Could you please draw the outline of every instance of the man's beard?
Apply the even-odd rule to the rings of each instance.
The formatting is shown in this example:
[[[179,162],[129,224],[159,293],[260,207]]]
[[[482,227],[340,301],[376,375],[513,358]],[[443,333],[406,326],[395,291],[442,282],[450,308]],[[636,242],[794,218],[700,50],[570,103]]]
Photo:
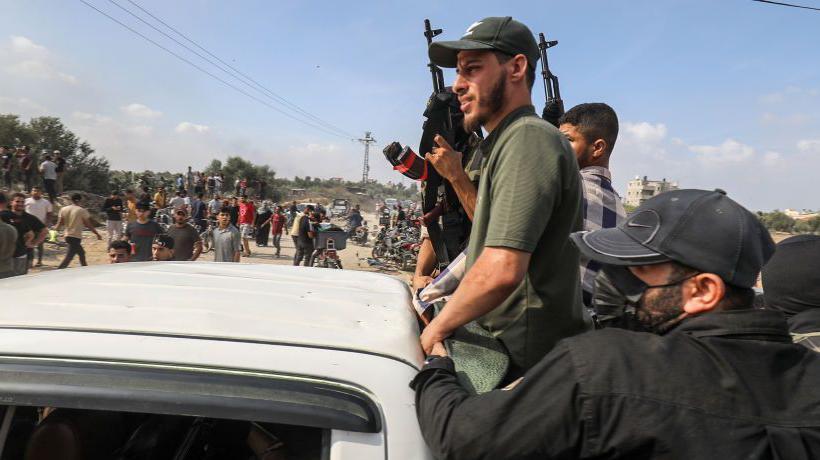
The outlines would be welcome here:
[[[507,72],[504,68],[488,94],[486,100],[480,100],[476,111],[476,116],[470,120],[465,114],[464,125],[465,131],[469,133],[474,131],[488,122],[490,118],[500,111],[503,106],[506,93],[506,82]]]
[[[668,332],[678,325],[683,319],[685,313],[682,307],[683,301],[680,286],[670,286],[661,289],[647,304],[646,298],[646,294],[640,299],[640,304],[636,310],[637,319],[646,330],[658,334],[664,334]]]

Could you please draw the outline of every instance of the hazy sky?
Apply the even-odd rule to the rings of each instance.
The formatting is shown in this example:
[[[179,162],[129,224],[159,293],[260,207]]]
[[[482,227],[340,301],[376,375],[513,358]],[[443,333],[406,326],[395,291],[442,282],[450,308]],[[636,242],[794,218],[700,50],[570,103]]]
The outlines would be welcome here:
[[[18,113],[24,116],[56,115],[112,162],[112,168],[170,170],[201,168],[212,158],[234,154],[271,165],[281,175],[360,178],[363,147],[351,139],[371,130],[381,146],[394,139],[417,146],[423,106],[431,89],[422,27],[424,17],[445,30],[444,39],[456,39],[474,20],[493,15],[510,15],[561,43],[550,51],[551,68],[559,76],[566,108],[582,102],[608,102],[618,113],[622,128],[611,163],[616,187],[622,193],[629,178],[640,175],[679,181],[683,187],[719,188],[752,209],[820,208],[820,194],[813,188],[820,174],[820,13],[739,0],[619,1],[323,2],[290,1],[132,0],[269,90],[347,133],[337,136],[296,121],[228,87],[166,53],[76,0],[3,0],[0,4],[4,27],[0,35],[0,113]],[[249,88],[116,7],[118,3],[182,41],[127,0],[85,0],[221,78],[288,114],[303,118],[294,109]],[[397,180],[377,147],[371,151],[371,176],[383,180]],[[539,81],[532,94],[539,113],[544,97]]]

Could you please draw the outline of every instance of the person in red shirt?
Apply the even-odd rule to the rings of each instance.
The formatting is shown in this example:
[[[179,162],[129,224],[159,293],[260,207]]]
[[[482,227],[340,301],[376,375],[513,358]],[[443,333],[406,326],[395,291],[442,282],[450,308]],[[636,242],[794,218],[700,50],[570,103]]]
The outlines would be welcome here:
[[[279,257],[281,248],[280,243],[281,237],[284,231],[286,218],[282,206],[276,206],[273,214],[270,219],[271,225],[271,231],[273,238],[273,244],[276,249],[275,257]]]
[[[254,226],[256,215],[256,211],[252,201],[247,199],[247,195],[243,194],[240,199],[239,208],[239,217],[240,233],[245,253],[242,255],[245,257],[250,257],[251,253],[248,240],[254,237]]]

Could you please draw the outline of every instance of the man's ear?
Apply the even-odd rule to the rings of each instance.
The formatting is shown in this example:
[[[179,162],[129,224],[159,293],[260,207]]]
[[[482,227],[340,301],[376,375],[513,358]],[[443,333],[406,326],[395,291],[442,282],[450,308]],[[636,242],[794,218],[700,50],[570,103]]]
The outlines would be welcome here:
[[[606,141],[602,139],[596,139],[592,144],[593,149],[592,154],[593,159],[597,160],[605,156],[608,146]]]
[[[512,67],[511,71],[509,75],[512,81],[526,81],[526,72],[529,64],[526,57],[522,54],[518,54],[513,57],[509,62],[511,63]]]
[[[702,273],[693,277],[685,282],[682,287],[682,291],[684,304],[683,307],[684,311],[691,315],[700,314],[714,310],[725,296],[726,287],[723,281],[718,275],[711,273]]]

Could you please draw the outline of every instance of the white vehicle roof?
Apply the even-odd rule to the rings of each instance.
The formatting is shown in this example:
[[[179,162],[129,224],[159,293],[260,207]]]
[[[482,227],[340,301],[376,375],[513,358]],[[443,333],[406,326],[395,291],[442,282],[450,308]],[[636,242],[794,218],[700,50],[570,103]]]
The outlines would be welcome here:
[[[419,367],[423,359],[418,340],[417,320],[412,310],[409,289],[399,281],[384,275],[362,272],[285,266],[221,263],[149,262],[85,267],[1,280],[0,328],[73,331],[122,332],[164,337],[194,337],[353,351],[389,358]]]

